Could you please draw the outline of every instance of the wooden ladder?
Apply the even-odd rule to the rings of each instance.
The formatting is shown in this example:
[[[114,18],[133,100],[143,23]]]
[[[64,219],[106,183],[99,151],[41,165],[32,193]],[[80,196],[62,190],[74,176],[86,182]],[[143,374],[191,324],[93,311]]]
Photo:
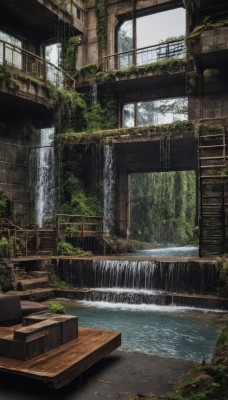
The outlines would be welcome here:
[[[223,126],[218,132],[208,131],[201,132],[199,136],[198,147],[199,177],[199,191],[200,195],[199,202],[199,225],[200,237],[199,239],[200,255],[223,254],[228,251],[227,227],[228,199],[228,171],[227,138],[225,129]]]

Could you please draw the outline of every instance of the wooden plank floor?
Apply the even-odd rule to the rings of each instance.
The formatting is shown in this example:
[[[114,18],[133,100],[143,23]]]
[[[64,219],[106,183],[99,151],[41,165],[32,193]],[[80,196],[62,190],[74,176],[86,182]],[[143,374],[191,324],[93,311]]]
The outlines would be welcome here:
[[[5,372],[25,376],[31,378],[38,379],[49,384],[53,388],[57,389],[67,384],[97,362],[106,356],[121,345],[121,334],[118,332],[113,332],[89,328],[79,328],[79,337],[52,350],[39,356],[37,356],[27,361],[23,361],[0,356],[0,372]],[[0,336],[3,337],[11,333],[15,327],[0,327]]]

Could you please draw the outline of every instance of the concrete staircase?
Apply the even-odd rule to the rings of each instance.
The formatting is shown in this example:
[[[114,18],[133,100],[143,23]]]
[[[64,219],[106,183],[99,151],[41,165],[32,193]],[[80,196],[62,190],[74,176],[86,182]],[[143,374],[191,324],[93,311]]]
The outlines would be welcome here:
[[[57,253],[56,232],[53,230],[39,230],[39,254],[43,256],[45,256],[57,254]]]
[[[12,264],[11,269],[12,279],[12,283],[14,290],[23,290],[23,291],[27,290],[43,288],[47,288],[49,284],[49,275],[47,271],[26,271],[25,267],[19,263],[14,263],[16,264]]]

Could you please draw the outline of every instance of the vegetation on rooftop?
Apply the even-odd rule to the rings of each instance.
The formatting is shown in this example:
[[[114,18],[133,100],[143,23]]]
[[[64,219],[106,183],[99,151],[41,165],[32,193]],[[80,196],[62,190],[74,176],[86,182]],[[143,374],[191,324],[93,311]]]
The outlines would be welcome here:
[[[169,135],[173,136],[190,132],[194,129],[194,124],[190,121],[176,121],[170,124],[159,125],[139,127],[125,128],[119,128],[107,130],[99,130],[91,132],[68,132],[59,136],[60,143],[65,144],[93,143],[100,142],[108,142],[110,143],[114,140],[118,139],[129,140],[133,137],[138,136],[144,136],[151,137],[159,135],[161,136],[165,136]]]
[[[228,20],[227,13],[222,16],[210,16],[206,17],[201,25],[197,25],[187,36],[186,39],[188,48],[190,52],[192,51],[192,47],[200,37],[201,33],[204,31],[212,30],[228,26]]]
[[[142,66],[132,66],[126,69],[120,70],[114,70],[110,72],[104,72],[100,71],[100,65],[96,64],[91,64],[86,66],[82,68],[73,75],[76,80],[82,79],[83,80],[95,79],[97,83],[105,83],[114,82],[116,79],[121,78],[128,77],[134,74],[140,76],[147,74],[160,74],[164,73],[171,74],[175,73],[186,68],[187,62],[185,58],[181,59],[168,59],[162,60],[149,64]]]

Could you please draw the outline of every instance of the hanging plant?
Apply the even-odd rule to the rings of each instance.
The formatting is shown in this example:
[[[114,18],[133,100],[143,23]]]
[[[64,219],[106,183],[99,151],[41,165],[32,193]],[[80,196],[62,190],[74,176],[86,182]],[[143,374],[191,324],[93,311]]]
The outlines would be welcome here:
[[[96,0],[95,3],[96,7],[97,25],[97,30],[98,50],[98,60],[101,64],[103,53],[103,52],[106,48],[107,40],[107,0]]]
[[[60,63],[61,67],[65,72],[72,73],[75,71],[76,67],[78,48],[81,43],[81,38],[77,36],[74,36],[66,40],[62,43],[61,50],[60,59],[61,59]]]

